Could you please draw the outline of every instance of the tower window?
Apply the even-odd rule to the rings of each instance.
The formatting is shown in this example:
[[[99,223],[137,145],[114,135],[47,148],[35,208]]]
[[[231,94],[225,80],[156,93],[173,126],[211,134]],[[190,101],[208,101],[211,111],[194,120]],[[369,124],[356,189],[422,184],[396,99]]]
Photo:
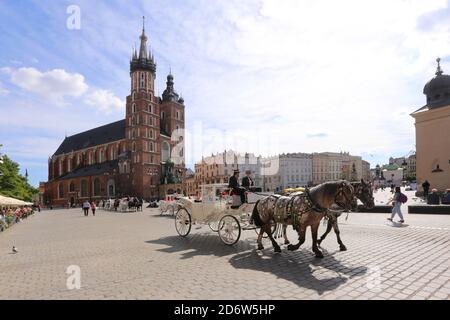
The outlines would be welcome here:
[[[132,144],[132,151],[135,152],[136,150],[136,144],[134,141]]]
[[[136,92],[133,92],[132,95],[132,101],[135,101]]]
[[[148,112],[152,113],[152,107],[150,103],[148,106]]]
[[[132,113],[135,113],[136,111],[136,106],[133,102],[132,107]]]
[[[141,77],[140,86],[141,88],[145,88],[145,74],[143,73],[141,73]]]
[[[163,110],[161,113],[161,118],[164,119],[165,118],[165,114]]]

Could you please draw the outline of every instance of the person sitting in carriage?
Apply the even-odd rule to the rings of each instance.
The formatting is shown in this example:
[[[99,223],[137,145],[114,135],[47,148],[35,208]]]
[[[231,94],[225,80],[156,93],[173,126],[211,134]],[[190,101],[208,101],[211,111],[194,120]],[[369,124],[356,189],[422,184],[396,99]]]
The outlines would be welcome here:
[[[245,193],[246,189],[240,186],[239,183],[239,175],[240,171],[238,170],[234,170],[233,176],[230,177],[228,187],[232,189],[233,192],[240,196],[241,201],[241,205],[242,204],[246,202],[245,197]]]
[[[246,176],[242,179],[242,187],[246,189],[247,190],[251,191],[251,190],[254,186],[254,182],[251,177],[251,170],[246,170],[245,172]]]

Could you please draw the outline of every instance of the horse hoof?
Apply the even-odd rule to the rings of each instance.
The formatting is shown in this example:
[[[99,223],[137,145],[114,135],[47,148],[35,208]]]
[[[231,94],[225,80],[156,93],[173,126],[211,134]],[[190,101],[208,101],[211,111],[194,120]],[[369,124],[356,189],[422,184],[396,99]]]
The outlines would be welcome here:
[[[324,258],[323,253],[321,252],[316,252],[315,255],[316,258]]]
[[[290,243],[290,241],[289,240],[285,240],[284,244],[287,245],[291,244]]]
[[[263,245],[258,245],[257,251],[258,250],[263,250],[264,249]]]
[[[341,246],[340,247],[340,251],[347,251],[347,248],[343,245]]]
[[[294,245],[290,244],[289,244],[287,248],[288,248],[289,251],[294,251],[298,249],[299,248]]]

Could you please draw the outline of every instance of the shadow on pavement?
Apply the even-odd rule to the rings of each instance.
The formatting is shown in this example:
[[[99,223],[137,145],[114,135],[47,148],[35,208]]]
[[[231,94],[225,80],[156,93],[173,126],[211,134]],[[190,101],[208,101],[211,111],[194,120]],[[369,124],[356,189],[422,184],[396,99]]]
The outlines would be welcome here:
[[[230,256],[229,262],[235,269],[246,269],[269,273],[291,282],[299,287],[311,289],[321,295],[325,292],[333,290],[345,283],[350,278],[363,276],[368,270],[366,266],[348,267],[334,257],[339,251],[332,252],[322,249],[325,257],[321,259],[315,258],[309,247],[292,253],[284,248],[281,254],[276,254],[269,248],[262,251],[256,251],[256,244],[252,243],[251,239],[239,241],[235,246],[227,246],[222,243],[216,234],[199,233],[194,235],[183,238],[179,236],[171,236],[145,242],[148,243],[168,246],[157,250],[161,252],[169,253],[180,252],[182,259],[188,259],[200,255],[222,257]],[[329,271],[334,271],[337,276],[329,278]]]

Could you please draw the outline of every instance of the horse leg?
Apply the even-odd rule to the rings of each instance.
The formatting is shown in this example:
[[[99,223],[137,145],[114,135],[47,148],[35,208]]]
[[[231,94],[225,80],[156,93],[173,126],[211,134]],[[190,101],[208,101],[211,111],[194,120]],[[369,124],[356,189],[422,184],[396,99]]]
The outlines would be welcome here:
[[[305,241],[306,226],[303,226],[303,225],[298,228],[299,241],[296,245],[290,244],[288,246],[288,250],[293,251],[297,250]]]
[[[283,227],[282,232],[283,232],[284,244],[290,244],[290,242],[287,237],[287,225],[285,224],[283,224],[282,229]]]
[[[277,253],[281,252],[281,250],[278,244],[274,239],[271,231],[271,225],[272,224],[268,223],[261,228],[261,229],[265,229],[264,230],[268,235],[268,236],[271,241],[275,252]]]
[[[337,238],[337,241],[340,247],[340,251],[346,251],[347,249],[345,245],[343,243],[340,237],[340,231],[338,225],[337,219],[336,219],[333,224],[333,228]]]
[[[265,232],[263,227],[261,227],[261,228],[258,235],[257,242],[258,246],[257,250],[263,250],[264,248],[264,246],[262,244],[262,240],[264,232]]]
[[[332,222],[331,218],[329,218],[327,224],[327,228],[325,232],[320,238],[317,242],[318,246],[320,247],[321,242],[323,241],[331,230],[333,226],[333,222]]]
[[[320,223],[320,221],[318,221],[318,222],[312,225],[311,226],[312,239],[313,243],[313,247],[312,248],[314,253],[317,258],[323,258],[323,254],[318,248],[317,240],[318,230]]]

